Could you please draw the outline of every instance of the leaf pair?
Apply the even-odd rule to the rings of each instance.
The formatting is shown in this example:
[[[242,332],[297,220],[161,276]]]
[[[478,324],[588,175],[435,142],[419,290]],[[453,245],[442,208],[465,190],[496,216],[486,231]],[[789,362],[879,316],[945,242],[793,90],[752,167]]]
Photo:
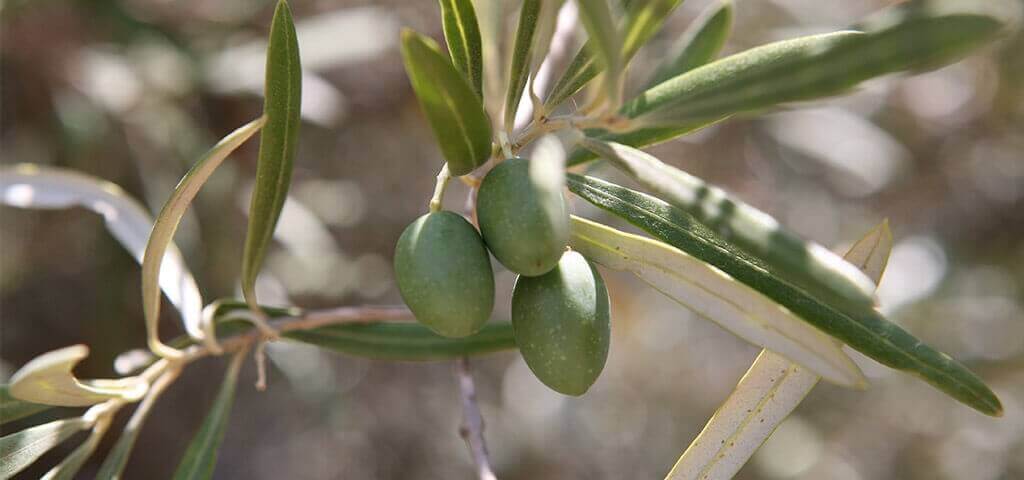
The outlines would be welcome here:
[[[121,399],[127,401],[136,401],[145,394],[149,386],[147,382],[135,377],[113,380],[78,380],[72,372],[76,365],[88,356],[88,348],[82,344],[49,352],[35,358],[20,368],[11,378],[9,392],[12,397],[22,401],[45,405],[77,407],[94,405],[112,399]]]

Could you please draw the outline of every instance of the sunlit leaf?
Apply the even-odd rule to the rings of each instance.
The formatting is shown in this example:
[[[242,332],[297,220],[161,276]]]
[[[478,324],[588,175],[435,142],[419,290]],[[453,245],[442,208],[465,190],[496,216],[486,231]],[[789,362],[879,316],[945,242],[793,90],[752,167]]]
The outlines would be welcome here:
[[[132,401],[141,398],[148,389],[148,384],[143,380],[132,377],[115,380],[78,380],[71,371],[77,364],[88,356],[88,348],[81,344],[45,353],[31,360],[17,371],[11,378],[9,389],[11,396],[23,401],[56,406],[90,406],[114,398],[118,398]]]
[[[696,480],[732,478],[776,428],[799,404],[821,378],[810,370],[792,363],[783,356],[768,350],[763,350],[734,390],[679,459],[665,480]],[[857,265],[877,283],[887,262],[892,244],[887,222],[883,222],[857,242],[843,258]]]
[[[208,479],[212,478],[216,466],[218,453],[229,418],[237,384],[238,375],[242,364],[246,356],[244,351],[235,355],[229,366],[219,391],[212,405],[199,430],[190,443],[174,475],[174,480],[189,480]]]
[[[39,404],[20,400],[10,395],[9,385],[0,385],[0,425],[27,417],[47,410],[53,407],[49,405]]]
[[[467,80],[478,96],[482,96],[483,70],[482,44],[480,31],[473,6],[471,0],[439,0],[441,10],[444,33],[450,56],[455,67]]]
[[[103,436],[111,419],[107,418],[99,421],[85,441],[80,445],[69,455],[56,466],[47,472],[40,480],[73,480],[86,461],[92,456]]]
[[[47,452],[76,433],[88,429],[92,423],[80,417],[76,418],[59,420],[30,428],[0,438],[0,478],[9,478],[26,468]]]
[[[680,38],[669,51],[667,57],[648,82],[648,88],[689,71],[707,63],[714,59],[724,44],[731,30],[733,15],[733,0],[718,0],[705,8],[698,18],[694,20]]]
[[[593,51],[593,55],[604,72],[604,85],[607,96],[615,101],[621,97],[624,64],[623,59],[623,40],[618,29],[607,0],[576,0],[579,7],[581,21],[587,31],[589,40],[587,44]]]
[[[464,175],[486,162],[491,152],[491,127],[480,98],[432,40],[410,30],[403,30],[402,35],[402,54],[409,79],[452,174]]]
[[[667,244],[624,232],[577,217],[572,218],[571,247],[589,259],[609,268],[631,272],[657,290],[706,319],[714,322],[750,343],[779,352],[837,384],[850,387],[862,387],[865,381],[859,369],[830,337],[798,318],[763,294],[737,281],[722,271]]]
[[[777,275],[825,301],[842,300],[864,305],[872,304],[875,285],[855,267],[824,247],[803,240],[780,225],[775,219],[724,191],[635,148],[615,143],[585,138],[581,145],[604,158],[662,199],[691,215],[724,239],[767,263]]]
[[[261,134],[256,176],[249,212],[249,222],[243,254],[241,273],[241,284],[243,295],[252,308],[258,308],[255,290],[255,282],[286,198],[290,183],[297,146],[300,117],[302,75],[296,33],[288,3],[284,0],[278,1],[270,31],[266,62],[264,115],[267,121]]]
[[[884,365],[915,375],[963,403],[985,414],[996,416],[1002,415],[1002,406],[999,400],[983,381],[951,357],[932,348],[887,319],[869,305],[858,305],[848,302],[841,305],[826,304],[773,274],[770,266],[723,241],[683,211],[656,198],[593,178],[570,175],[567,180],[570,190],[588,201],[625,219],[657,238],[714,266],[787,308],[802,319]]]
[[[144,254],[154,223],[146,209],[115,184],[70,170],[30,164],[0,167],[0,197],[4,204],[21,208],[51,209],[83,206],[103,216],[108,229],[119,242],[140,264],[144,263]],[[179,312],[187,333],[195,339],[205,339],[201,313],[203,301],[194,279],[178,249],[168,237],[163,247],[165,253],[158,274],[154,272],[149,280],[150,295],[159,304],[161,289]]]
[[[160,315],[160,297],[157,280],[165,277],[164,268],[172,254],[173,236],[184,214],[201,188],[225,159],[264,125],[266,119],[262,117],[239,128],[225,137],[206,153],[185,175],[176,187],[162,209],[148,237],[142,262],[142,294],[148,341],[151,349],[155,352],[166,356],[177,354],[174,350],[167,347],[159,340],[157,325]],[[215,338],[211,325],[202,325],[201,337],[211,341]],[[196,329],[202,324],[201,303],[199,303],[195,321]],[[189,331],[194,338],[197,332]],[[180,257],[179,253],[172,256]]]

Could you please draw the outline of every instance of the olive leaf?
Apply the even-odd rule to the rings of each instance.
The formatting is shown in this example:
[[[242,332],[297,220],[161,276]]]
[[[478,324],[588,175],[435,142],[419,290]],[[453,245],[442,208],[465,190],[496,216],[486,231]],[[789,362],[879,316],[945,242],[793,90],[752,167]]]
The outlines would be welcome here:
[[[689,214],[727,241],[769,264],[777,275],[825,301],[847,301],[862,305],[872,305],[875,285],[863,273],[831,251],[817,244],[803,240],[780,225],[775,219],[724,191],[637,149],[624,145],[584,137],[580,145],[604,158],[663,200]]]
[[[191,441],[174,475],[174,480],[185,480],[208,479],[212,478],[216,465],[218,452],[223,439],[235,394],[239,372],[248,351],[242,350],[233,357],[225,375],[223,382],[211,408],[198,431]]]
[[[470,172],[487,161],[491,152],[491,128],[481,100],[448,59],[442,54],[434,41],[410,30],[402,30],[402,54],[408,76],[421,106],[428,120],[452,174],[460,176]]]
[[[283,333],[285,338],[316,346],[336,352],[363,357],[388,360],[413,361],[448,360],[466,356],[479,355],[516,348],[511,325],[507,322],[485,324],[477,333],[462,338],[450,338],[439,335],[422,325],[410,323],[387,323],[336,325],[307,330],[299,330]]]
[[[264,116],[235,130],[222,139],[200,158],[185,175],[176,187],[162,208],[149,235],[142,258],[142,296],[148,342],[152,351],[165,355],[175,355],[176,351],[165,346],[159,339],[157,326],[160,315],[161,298],[158,286],[166,274],[164,269],[168,258],[181,258],[173,247],[173,236],[183,216],[202,187],[224,160],[243,143],[259,130],[267,122]],[[195,315],[195,328],[188,331],[192,337],[214,342],[215,337],[212,326],[203,322],[201,312],[202,307],[200,298]]]
[[[518,24],[512,49],[510,69],[503,114],[504,129],[509,132],[513,129],[515,117],[532,68],[532,62],[535,57],[533,50],[538,47],[546,48],[546,46],[537,45],[537,28],[541,21],[541,14],[544,3],[553,3],[553,0],[523,0],[520,10]]]
[[[290,184],[297,144],[300,121],[301,90],[302,76],[297,39],[290,9],[286,0],[279,0],[272,20],[266,58],[264,115],[266,119],[266,125],[261,133],[255,184],[252,194],[249,212],[250,219],[244,247],[241,274],[241,287],[243,296],[253,309],[258,308],[255,290],[256,279],[284,204]]]
[[[589,259],[608,268],[629,271],[654,288],[704,318],[714,322],[750,343],[779,352],[839,385],[860,388],[867,383],[859,369],[830,337],[798,318],[763,294],[739,282],[720,270],[668,244],[624,232],[574,216],[572,222],[571,247]]]
[[[124,428],[122,433],[104,461],[96,475],[96,480],[118,480],[122,478],[123,471],[138,437],[140,431],[154,404],[161,394],[175,379],[176,375],[165,374],[154,381],[148,393],[141,401]]]
[[[40,480],[73,480],[78,472],[89,458],[93,454],[102,438],[110,421],[109,417],[104,419],[98,420],[92,431],[85,441],[81,444],[69,455],[57,465],[47,472]]]
[[[625,219],[660,240],[714,266],[779,303],[807,322],[884,365],[913,374],[961,402],[991,416],[1003,415],[1000,401],[984,382],[964,366],[949,356],[932,348],[887,319],[869,305],[859,305],[849,302],[838,304],[825,304],[773,273],[771,266],[724,241],[683,211],[659,199],[593,178],[570,175],[567,179],[570,190],[595,205]]]
[[[451,59],[455,67],[465,78],[478,96],[482,96],[483,74],[483,64],[481,35],[473,5],[471,0],[439,0],[445,37]]]
[[[664,22],[682,0],[644,0],[629,2],[626,14],[622,56],[623,68],[649,39],[660,30]],[[545,99],[545,111],[551,111],[581,89],[602,71],[602,66],[595,58],[593,48],[587,43],[575,56],[559,80]]]
[[[651,77],[647,84],[647,88],[651,87],[703,65],[714,59],[724,44],[731,30],[733,15],[733,0],[718,0],[706,8],[689,26],[677,42],[670,49],[666,59]]]
[[[743,377],[733,392],[715,413],[698,436],[685,451],[665,480],[695,480],[711,478],[732,478],[776,428],[799,404],[820,379],[818,375],[769,350],[763,350]],[[857,266],[877,284],[886,265],[892,246],[892,236],[886,221],[870,231],[847,252],[844,258]]]
[[[76,345],[45,353],[33,359],[19,369],[11,378],[9,389],[11,396],[20,400],[47,405],[62,406],[89,406],[115,398],[133,401],[142,397],[148,389],[148,383],[141,379],[134,377],[112,380],[78,380],[71,371],[77,364],[88,356],[89,349],[84,345]]]
[[[76,433],[88,429],[93,423],[83,418],[82,417],[58,420],[23,430],[0,438],[0,478],[9,478],[31,465],[44,454]]]
[[[146,209],[119,187],[113,183],[67,169],[31,164],[19,164],[0,168],[0,200],[3,204],[21,208],[52,209],[79,206],[87,208],[102,216],[110,233],[140,264],[144,264],[144,255],[154,223]],[[164,247],[165,252],[159,272],[149,279],[150,292],[159,303],[161,289],[180,313],[186,332],[195,339],[205,339],[201,313],[203,301],[195,280],[177,247],[167,237]]]
[[[611,99],[613,105],[617,105],[622,93],[622,87],[624,63],[623,58],[623,40],[618,29],[607,0],[577,0],[581,20],[588,34],[588,46],[592,49],[594,57],[604,73],[604,86],[607,98]]]
[[[9,391],[9,385],[0,385],[0,425],[17,420],[51,409],[53,406],[23,401],[13,397]]]
[[[846,31],[801,37],[760,46],[707,64],[658,84],[626,103],[620,111],[637,130],[605,137],[610,140],[634,146],[643,146],[661,142],[712,124],[736,114],[761,110],[781,104],[830,96],[847,92],[864,80],[899,71],[917,71],[949,64],[973,49],[997,37],[1005,25],[993,16],[954,10],[932,8],[936,1],[915,1],[904,7],[892,9],[865,25],[868,31]],[[593,156],[580,152],[571,157],[569,164],[590,160]]]

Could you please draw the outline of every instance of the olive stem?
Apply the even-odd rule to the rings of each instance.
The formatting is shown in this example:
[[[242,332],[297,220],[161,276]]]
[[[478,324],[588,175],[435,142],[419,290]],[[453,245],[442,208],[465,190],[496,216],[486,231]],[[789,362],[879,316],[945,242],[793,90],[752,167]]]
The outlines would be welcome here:
[[[477,468],[477,475],[480,480],[498,480],[491,467],[488,452],[483,434],[484,424],[477,400],[475,385],[470,369],[469,360],[464,356],[455,361],[456,375],[458,380],[463,413],[463,423],[459,430],[460,435],[465,441],[475,464]]]
[[[436,178],[436,183],[434,192],[429,204],[429,210],[431,213],[441,211],[443,204],[443,197],[448,184],[451,177],[447,163],[444,163]]]

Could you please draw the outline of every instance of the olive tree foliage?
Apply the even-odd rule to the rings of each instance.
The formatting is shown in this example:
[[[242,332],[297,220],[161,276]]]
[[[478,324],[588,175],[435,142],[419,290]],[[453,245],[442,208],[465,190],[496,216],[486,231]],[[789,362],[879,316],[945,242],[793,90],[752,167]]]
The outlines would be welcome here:
[[[0,439],[0,478],[11,477],[80,431],[89,433],[45,478],[71,478],[90,457],[120,411],[135,410],[99,470],[99,478],[120,478],[151,407],[195,359],[211,356],[228,357],[227,373],[208,414],[182,457],[175,479],[212,477],[244,357],[270,341],[302,342],[345,354],[383,360],[456,361],[463,401],[466,439],[480,478],[495,478],[483,440],[467,357],[517,349],[540,382],[565,395],[584,395],[602,372],[609,350],[612,295],[601,278],[600,268],[625,271],[690,310],[764,350],[730,396],[668,475],[673,479],[730,479],[820,379],[855,390],[869,387],[863,374],[842,347],[850,347],[886,366],[912,374],[982,415],[1001,416],[1001,402],[977,374],[885,318],[873,300],[894,240],[884,221],[841,256],[795,235],[772,217],[723,190],[644,152],[642,148],[739,116],[848,92],[867,79],[896,72],[917,72],[950,64],[1011,28],[1001,3],[915,0],[882,11],[847,30],[784,40],[719,58],[730,31],[734,6],[727,0],[712,3],[681,37],[658,69],[635,91],[626,88],[630,61],[680,4],[681,0],[522,0],[508,52],[481,31],[475,8],[488,0],[438,0],[446,47],[411,29],[401,32],[401,52],[409,80],[444,159],[423,216],[413,221],[397,241],[394,269],[404,306],[355,305],[323,310],[264,307],[254,287],[288,191],[300,126],[301,64],[295,29],[287,1],[279,0],[268,34],[264,113],[216,143],[180,181],[155,219],[117,186],[75,172],[28,164],[2,168],[0,181],[3,203],[20,208],[86,207],[103,216],[111,233],[142,265],[141,287],[149,357],[117,379],[79,379],[72,369],[89,354],[87,345],[77,345],[42,354],[20,368],[0,391],[0,422],[24,419],[57,406],[86,408],[84,413],[12,433]],[[240,278],[242,298],[206,302],[173,239],[177,225],[206,181],[233,151],[259,133],[260,144]],[[587,40],[550,88],[537,78],[555,36],[564,35],[555,19],[562,8],[577,8]],[[512,295],[511,322],[492,321],[495,295],[491,256],[518,276]],[[572,198],[589,203],[639,228],[641,236],[570,214]],[[615,167],[645,190],[639,191],[582,173],[577,166],[598,159]],[[163,295],[178,311],[186,336],[164,341],[156,334]],[[453,176],[471,187],[468,212],[445,211],[442,200]],[[519,125],[515,120],[524,107],[529,113]]]

